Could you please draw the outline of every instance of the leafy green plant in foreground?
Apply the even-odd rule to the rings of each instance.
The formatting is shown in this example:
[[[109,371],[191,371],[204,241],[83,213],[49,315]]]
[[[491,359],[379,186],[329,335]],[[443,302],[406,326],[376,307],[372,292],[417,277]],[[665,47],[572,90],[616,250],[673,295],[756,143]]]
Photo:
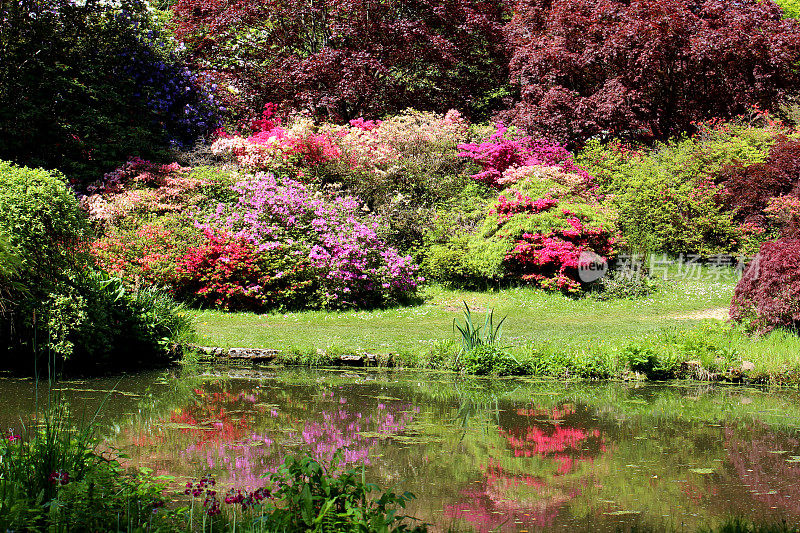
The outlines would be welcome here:
[[[476,325],[473,321],[471,311],[465,301],[464,324],[459,324],[455,318],[453,322],[453,330],[458,330],[462,338],[462,346],[455,363],[455,367],[468,374],[483,375],[493,374],[498,375],[517,375],[526,374],[527,370],[519,361],[499,347],[497,345],[502,333],[502,325],[507,317],[503,317],[495,326],[494,317],[494,311],[490,310],[487,314],[483,325]]]
[[[340,471],[343,455],[341,450],[334,455],[328,467],[309,456],[298,457],[288,456],[276,472],[268,476],[273,489],[263,488],[252,491],[230,489],[220,503],[213,478],[203,478],[198,484],[188,483],[185,493],[193,495],[192,507],[178,512],[186,515],[183,520],[191,531],[196,524],[202,531],[279,532],[309,531],[331,533],[378,533],[401,532],[425,533],[428,525],[420,523],[410,526],[407,521],[416,519],[398,514],[398,509],[416,497],[408,492],[397,494],[391,491],[383,492],[376,485],[364,482],[364,467]],[[381,496],[372,499],[372,492],[378,492]]]

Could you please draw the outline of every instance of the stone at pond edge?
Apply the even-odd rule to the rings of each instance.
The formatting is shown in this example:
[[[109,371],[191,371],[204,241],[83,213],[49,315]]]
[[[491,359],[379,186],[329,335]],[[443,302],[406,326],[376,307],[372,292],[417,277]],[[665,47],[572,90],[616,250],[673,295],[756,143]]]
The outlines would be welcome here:
[[[274,359],[280,353],[278,350],[270,349],[238,348],[232,348],[228,350],[228,356],[230,359],[245,360],[251,360],[268,361]]]
[[[188,345],[187,348],[205,356],[217,359],[225,359],[243,361],[254,361],[263,362],[276,360],[281,352],[274,349],[244,348],[225,348],[194,345]],[[348,366],[394,366],[393,354],[382,355],[367,353],[359,354],[343,354],[334,358],[333,363]],[[317,350],[318,354],[325,355],[325,350]]]

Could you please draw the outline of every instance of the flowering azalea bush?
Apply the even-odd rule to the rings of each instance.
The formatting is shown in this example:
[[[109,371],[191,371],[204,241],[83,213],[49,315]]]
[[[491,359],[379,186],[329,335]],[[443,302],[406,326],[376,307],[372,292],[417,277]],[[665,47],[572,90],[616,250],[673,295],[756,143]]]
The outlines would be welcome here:
[[[557,290],[569,293],[580,292],[583,284],[578,275],[582,253],[591,252],[596,254],[601,261],[607,261],[614,253],[614,237],[604,228],[587,225],[573,213],[567,210],[562,210],[563,218],[569,226],[547,233],[525,233],[517,240],[513,249],[505,257],[509,269],[522,279],[549,290]]]
[[[275,115],[276,106],[268,103],[265,107],[261,118],[252,124],[252,135],[229,135],[221,132],[210,148],[214,154],[226,154],[232,156],[239,165],[249,170],[261,171],[287,172],[302,177],[305,169],[314,170],[318,165],[340,157],[341,153],[328,135],[315,133],[315,125],[311,120],[303,117],[297,117],[289,125],[283,126],[280,118]]]
[[[458,155],[481,165],[482,171],[471,176],[473,179],[499,189],[523,179],[541,167],[557,167],[568,173],[574,174],[587,182],[591,181],[589,174],[582,168],[575,164],[571,153],[562,145],[542,139],[538,139],[528,136],[516,136],[502,123],[497,123],[495,132],[488,138],[479,143],[460,144],[458,148],[462,151]]]
[[[412,250],[422,242],[422,230],[430,221],[434,205],[453,196],[464,186],[463,169],[467,161],[457,156],[459,144],[467,140],[468,128],[466,121],[457,111],[452,110],[444,114],[408,110],[401,114],[381,120],[367,120],[361,117],[342,125],[328,123],[316,124],[306,117],[295,117],[285,123],[275,115],[276,107],[270,104],[266,106],[262,119],[254,122],[252,135],[220,135],[211,147],[215,154],[230,156],[240,167],[250,171],[269,171],[294,178],[301,182],[324,186],[339,186],[360,199],[365,206],[384,220],[389,228],[383,235],[391,245],[406,252]]]
[[[301,308],[314,306],[315,296],[313,292],[313,271],[284,245],[262,251],[253,242],[242,236],[234,237],[223,231],[215,232],[207,228],[204,232],[205,242],[191,248],[177,260],[177,267],[179,291],[184,296],[212,306],[228,310],[261,310],[267,308]]]
[[[389,247],[378,234],[382,224],[377,216],[364,213],[359,202],[351,197],[326,195],[296,180],[276,178],[273,174],[255,173],[232,186],[222,187],[232,174],[208,169],[193,170],[176,164],[160,165],[136,158],[88,187],[80,203],[102,234],[89,247],[97,261],[107,270],[135,286],[159,286],[184,299],[205,305],[232,310],[259,310],[279,308],[344,308],[392,304],[414,292],[419,281],[410,258]],[[266,115],[259,126],[262,133],[281,128]]]
[[[274,269],[264,275],[273,280],[305,273],[311,283],[302,285],[307,290],[312,285],[314,297],[304,301],[309,307],[344,308],[392,304],[413,294],[420,280],[410,257],[401,255],[394,249],[385,245],[378,235],[379,219],[362,213],[359,203],[352,197],[337,196],[328,198],[296,180],[276,178],[273,174],[258,173],[235,185],[234,190],[240,195],[236,205],[219,204],[214,212],[198,223],[210,241],[220,230],[241,247],[252,246],[253,253],[264,254],[281,250],[288,263],[302,266],[291,271]],[[250,276],[243,294],[251,298],[267,289]],[[183,270],[197,272],[201,278],[210,276],[202,271],[200,260],[191,264],[184,262]],[[198,295],[220,292],[207,285],[197,291]],[[235,260],[248,264],[248,252],[243,251]]]
[[[130,229],[114,228],[101,238],[97,239],[91,243],[90,250],[97,262],[106,272],[128,281],[135,286],[146,287],[151,286],[164,288],[171,293],[175,294],[175,286],[179,277],[178,260],[195,237],[187,235],[180,226],[180,222],[172,218],[165,218]]]
[[[545,289],[573,293],[579,293],[585,286],[578,276],[579,260],[584,253],[593,253],[605,262],[615,255],[617,238],[611,218],[596,201],[586,202],[578,200],[566,190],[551,186],[544,195],[534,200],[548,184],[544,182],[533,184],[522,182],[517,187],[504,191],[490,209],[482,228],[484,240],[478,247],[489,261],[493,271],[501,273],[503,277],[525,281]]]
[[[528,283],[545,289],[574,294],[582,292],[588,285],[579,279],[579,261],[585,252],[600,261],[612,261],[619,245],[614,213],[603,206],[593,194],[594,189],[586,178],[551,167],[538,167],[530,176],[503,190],[496,199],[489,204],[481,225],[470,238],[455,237],[445,243],[432,245],[425,262],[426,273],[440,281],[459,280],[466,286],[480,285],[477,281],[481,279],[497,282]]]
[[[181,213],[189,206],[197,206],[208,199],[204,189],[212,185],[209,181],[192,175],[191,169],[174,163],[167,165],[160,165],[134,156],[127,163],[104,175],[102,179],[88,185],[80,200],[81,207],[88,213],[90,220],[105,225],[112,225],[119,220],[135,215],[141,218],[153,216]]]

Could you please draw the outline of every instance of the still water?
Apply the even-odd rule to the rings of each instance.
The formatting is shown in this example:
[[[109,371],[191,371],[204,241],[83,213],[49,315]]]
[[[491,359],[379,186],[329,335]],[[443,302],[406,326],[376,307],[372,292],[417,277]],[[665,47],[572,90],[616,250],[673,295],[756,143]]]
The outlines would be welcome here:
[[[91,419],[101,404],[98,419],[109,444],[127,456],[126,462],[176,477],[176,486],[209,473],[223,486],[258,488],[264,484],[263,473],[273,471],[285,455],[308,451],[326,460],[340,448],[349,464],[365,463],[367,480],[417,494],[407,511],[439,528],[473,531],[625,530],[637,525],[688,531],[715,524],[734,514],[761,521],[783,520],[800,525],[800,391],[699,384],[596,384],[510,379],[466,379],[443,374],[375,371],[226,368],[213,367],[60,383],[58,388],[79,418]],[[36,410],[33,382],[0,378],[0,428],[17,428]]]

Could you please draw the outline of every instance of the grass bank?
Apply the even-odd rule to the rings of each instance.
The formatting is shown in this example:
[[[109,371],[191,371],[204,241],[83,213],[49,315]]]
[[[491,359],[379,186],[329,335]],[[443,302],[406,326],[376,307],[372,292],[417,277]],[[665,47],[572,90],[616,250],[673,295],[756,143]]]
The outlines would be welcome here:
[[[485,311],[493,309],[496,317],[506,317],[500,347],[526,365],[526,372],[560,377],[637,378],[644,376],[654,379],[676,377],[744,379],[782,383],[800,383],[800,337],[782,332],[763,337],[752,337],[724,325],[736,282],[733,272],[699,268],[688,274],[669,270],[660,290],[647,298],[600,300],[591,297],[576,299],[528,288],[510,288],[484,292],[455,291],[436,286],[425,287],[420,305],[373,311],[327,312],[318,311],[270,314],[199,312],[197,320],[199,342],[211,346],[279,349],[294,362],[325,364],[325,355],[364,352],[395,355],[395,362],[400,366],[457,369],[459,338],[453,328],[453,320],[462,320],[465,302],[481,322]]]

